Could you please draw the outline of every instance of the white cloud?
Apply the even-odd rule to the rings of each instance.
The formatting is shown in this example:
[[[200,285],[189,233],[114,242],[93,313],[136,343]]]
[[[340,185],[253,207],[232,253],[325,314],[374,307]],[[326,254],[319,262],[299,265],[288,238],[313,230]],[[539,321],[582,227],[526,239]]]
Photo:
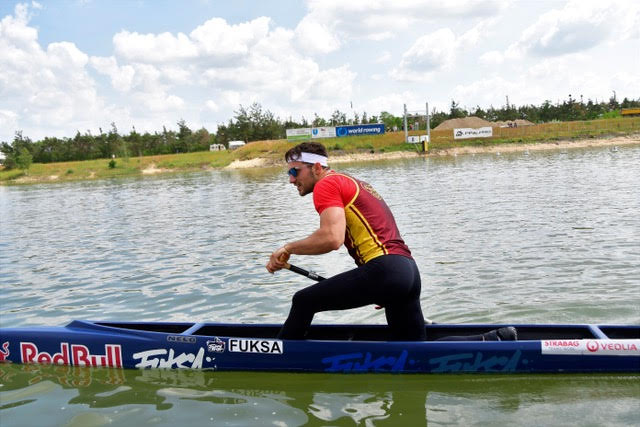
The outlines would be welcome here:
[[[492,105],[496,107],[505,105],[506,101],[506,96],[510,96],[510,104],[521,105],[526,102],[524,98],[516,99],[518,95],[530,92],[535,92],[535,88],[528,87],[528,92],[522,77],[517,76],[513,79],[508,80],[500,76],[495,76],[487,78],[480,79],[466,85],[456,85],[451,94],[451,97],[458,102],[462,103],[462,107],[472,110],[478,104],[484,108]],[[473,103],[468,101],[473,99],[477,101]]]
[[[502,64],[504,61],[504,56],[501,52],[493,50],[494,51],[489,51],[482,54],[479,58],[480,63],[487,66],[498,65]]]
[[[453,32],[447,28],[443,28],[432,33],[421,37],[403,54],[402,59],[398,67],[392,70],[391,75],[394,79],[401,80],[416,81],[429,78],[434,71],[445,69],[452,65],[455,57],[456,44],[456,38]]]
[[[201,55],[207,58],[215,60],[222,61],[245,56],[253,46],[268,35],[271,19],[267,17],[260,17],[248,22],[235,25],[228,25],[224,19],[218,18],[210,19],[190,33],[190,37],[196,45]]]
[[[174,34],[167,32],[156,34],[141,34],[124,30],[114,35],[113,42],[116,55],[129,62],[156,63],[179,62],[197,58],[219,66],[230,66],[235,64],[237,60],[246,57],[251,47],[269,34],[270,18],[260,17],[249,22],[236,25],[230,25],[222,18],[212,18],[196,28],[188,35],[182,33]]]
[[[482,19],[458,37],[451,28],[441,28],[431,33],[419,37],[403,55],[400,64],[390,72],[392,78],[399,81],[412,82],[431,79],[434,73],[452,68],[457,58],[461,53],[480,46],[491,31],[496,22],[495,18]]]
[[[207,100],[205,103],[205,107],[209,110],[213,112],[217,112],[221,109],[220,108],[215,101],[211,100]]]
[[[389,62],[392,58],[392,53],[386,50],[382,52],[380,52],[379,56],[372,62],[379,64]]]
[[[115,89],[121,92],[128,92],[132,87],[135,74],[135,70],[132,66],[128,65],[121,67],[118,66],[117,61],[114,57],[103,58],[99,57],[90,57],[90,63],[99,73],[104,74],[110,77],[112,86]]]
[[[340,46],[340,41],[325,24],[316,21],[308,15],[298,24],[295,30],[297,44],[299,45],[303,52],[310,54],[317,54],[315,53],[325,54],[337,50]]]
[[[116,55],[128,61],[145,62],[163,62],[181,60],[197,57],[197,49],[193,42],[183,33],[179,33],[175,36],[167,32],[156,35],[154,34],[140,34],[124,30],[114,35],[113,39],[113,43]]]
[[[413,28],[420,28],[426,25],[442,25],[441,20],[446,19],[491,17],[496,15],[511,2],[507,0],[458,0],[440,1],[406,0],[402,1],[390,0],[352,0],[348,1],[338,0],[310,0],[308,4],[309,12],[305,19],[309,18],[316,22],[323,23],[335,33],[340,40],[351,38],[357,39],[382,40],[394,37]]]
[[[85,125],[93,119],[97,112],[103,110],[103,102],[98,96],[94,82],[88,74],[85,67],[89,60],[87,55],[79,50],[73,42],[60,42],[50,43],[45,50],[38,44],[38,31],[28,25],[32,9],[20,3],[15,9],[15,16],[5,16],[0,23],[0,96],[4,109],[14,114],[3,114],[4,120],[15,124],[11,132],[20,128],[36,129],[29,137],[40,137],[44,134],[60,133],[63,129],[68,135],[70,124]]]
[[[510,56],[515,57],[525,54],[536,56],[555,56],[579,52],[588,50],[610,39],[615,38],[620,41],[638,36],[638,26],[640,26],[640,7],[637,3],[622,1],[604,2],[592,0],[571,0],[561,9],[554,9],[541,15],[535,23],[524,30],[520,40],[510,47]]]
[[[18,129],[18,116],[15,112],[8,110],[4,110],[0,109],[0,128],[5,129]]]

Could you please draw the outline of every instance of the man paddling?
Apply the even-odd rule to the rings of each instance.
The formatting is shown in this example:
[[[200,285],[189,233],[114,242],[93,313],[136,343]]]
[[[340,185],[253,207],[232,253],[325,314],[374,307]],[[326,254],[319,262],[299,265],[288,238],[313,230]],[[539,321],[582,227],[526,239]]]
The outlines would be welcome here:
[[[345,174],[335,172],[328,167],[328,156],[325,147],[318,143],[302,143],[286,151],[285,160],[288,164],[289,182],[295,186],[301,197],[313,192],[314,207],[320,216],[320,227],[304,239],[287,243],[273,252],[266,266],[267,270],[272,273],[286,267],[290,255],[315,255],[324,254],[338,249],[344,244],[359,267],[324,280],[299,291],[294,295],[289,315],[278,335],[282,339],[303,339],[316,312],[349,309],[374,304],[384,307],[392,340],[418,341],[426,339],[424,319],[420,304],[421,282],[419,271],[410,251],[401,236],[389,207],[371,185]],[[498,330],[473,338],[483,340],[515,339],[515,329],[511,337],[506,331]]]

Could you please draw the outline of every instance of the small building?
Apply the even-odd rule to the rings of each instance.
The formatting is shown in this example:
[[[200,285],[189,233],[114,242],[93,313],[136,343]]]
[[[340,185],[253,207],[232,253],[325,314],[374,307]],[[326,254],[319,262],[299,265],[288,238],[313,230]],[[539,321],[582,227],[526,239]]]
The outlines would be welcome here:
[[[446,120],[433,129],[436,130],[442,130],[460,128],[475,128],[492,127],[492,123],[483,119],[479,118],[475,116],[468,116],[470,117],[452,119]]]
[[[533,126],[536,124],[534,123],[524,119],[515,119],[517,120],[499,121],[493,122],[495,126],[503,128],[507,127],[510,128],[514,128],[526,126]]]
[[[623,117],[627,117],[640,116],[640,108],[624,108],[622,109],[621,110],[621,114]]]
[[[245,145],[245,142],[240,140],[236,140],[232,141],[229,141],[228,145],[228,149],[231,150],[232,150],[236,149]]]

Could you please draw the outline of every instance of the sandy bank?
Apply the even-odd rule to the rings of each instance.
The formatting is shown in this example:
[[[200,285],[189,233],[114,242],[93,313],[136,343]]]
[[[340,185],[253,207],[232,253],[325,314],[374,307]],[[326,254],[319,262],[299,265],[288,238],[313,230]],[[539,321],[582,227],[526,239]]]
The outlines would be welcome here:
[[[450,149],[438,150],[429,153],[429,155],[440,156],[466,154],[493,153],[502,153],[549,150],[597,147],[616,146],[640,144],[640,134],[635,134],[623,136],[599,139],[594,138],[571,140],[563,140],[551,142],[524,143],[504,144],[484,147],[480,146],[455,147]]]
[[[434,149],[429,151],[428,156],[453,156],[465,154],[496,153],[503,153],[551,150],[595,147],[616,146],[640,144],[640,134],[598,139],[594,138],[572,140],[564,140],[549,142],[503,144],[490,146],[475,146],[455,147],[447,149]],[[379,153],[355,153],[330,157],[330,164],[360,161],[383,160],[418,157],[425,155],[417,152],[403,151],[401,152]],[[283,162],[279,160],[260,158],[241,161],[236,160],[225,168],[232,169],[237,169],[257,167],[282,166]]]
[[[152,175],[160,173],[168,172],[171,170],[162,168],[157,168],[156,164],[152,163],[151,164],[141,171],[143,175]]]

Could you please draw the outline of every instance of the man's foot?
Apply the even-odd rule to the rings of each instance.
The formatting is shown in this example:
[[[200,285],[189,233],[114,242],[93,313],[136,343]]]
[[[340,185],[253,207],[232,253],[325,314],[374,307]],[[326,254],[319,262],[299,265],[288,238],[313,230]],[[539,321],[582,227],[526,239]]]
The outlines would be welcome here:
[[[486,333],[482,334],[483,340],[486,341],[517,341],[517,332],[515,327],[510,326],[508,327],[503,327],[498,329],[492,330]]]
[[[497,336],[500,341],[516,341],[517,339],[517,331],[515,327],[509,326],[510,327],[505,327],[497,329]]]

